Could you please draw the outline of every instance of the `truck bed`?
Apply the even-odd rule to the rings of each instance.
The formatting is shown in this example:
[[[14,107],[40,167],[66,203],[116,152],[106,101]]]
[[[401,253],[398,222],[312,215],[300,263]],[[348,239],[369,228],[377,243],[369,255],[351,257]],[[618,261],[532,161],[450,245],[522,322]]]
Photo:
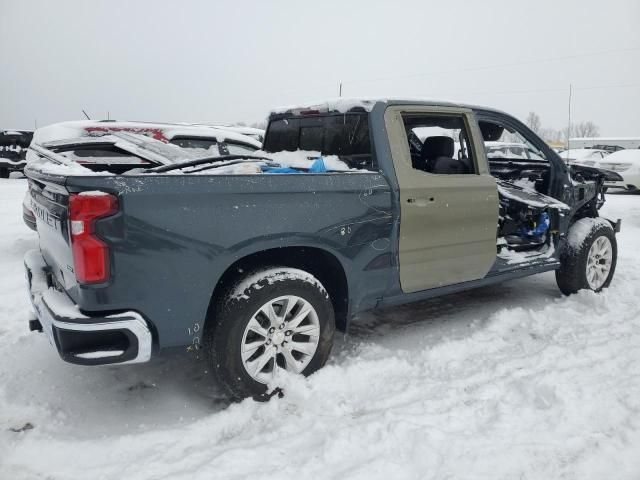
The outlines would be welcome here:
[[[214,286],[235,260],[255,252],[294,246],[310,248],[319,247],[329,251],[349,268],[364,269],[379,257],[390,254],[394,219],[390,187],[384,177],[375,173],[340,173],[303,175],[194,175],[64,176],[47,174],[29,168],[33,208],[36,215],[42,255],[51,272],[56,288],[66,293],[85,315],[137,311],[150,322],[160,348],[198,342]],[[97,221],[96,234],[109,245],[111,258],[111,279],[104,285],[81,285],[75,280],[68,228],[68,195],[84,191],[103,191],[117,196],[120,210],[116,215]],[[388,283],[393,262],[387,259],[368,278],[367,285],[353,285],[367,292],[364,296],[373,305]]]

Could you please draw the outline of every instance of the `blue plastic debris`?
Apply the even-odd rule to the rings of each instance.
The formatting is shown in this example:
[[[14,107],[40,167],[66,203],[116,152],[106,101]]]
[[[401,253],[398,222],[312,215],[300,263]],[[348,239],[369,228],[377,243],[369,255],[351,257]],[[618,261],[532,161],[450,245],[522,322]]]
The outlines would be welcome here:
[[[262,171],[264,172],[262,173],[279,174],[298,174],[303,173],[305,172],[288,167],[263,167]]]
[[[325,173],[328,171],[324,162],[323,157],[318,157],[312,164],[307,172],[288,167],[262,167],[262,172],[272,174],[289,174],[312,173]]]
[[[324,160],[322,156],[319,156],[314,162],[309,169],[309,173],[326,173],[327,169],[325,165]]]
[[[523,228],[518,232],[520,236],[535,237],[540,237],[548,231],[550,226],[550,220],[549,216],[547,212],[542,212],[539,218],[537,223],[533,229],[525,229]]]

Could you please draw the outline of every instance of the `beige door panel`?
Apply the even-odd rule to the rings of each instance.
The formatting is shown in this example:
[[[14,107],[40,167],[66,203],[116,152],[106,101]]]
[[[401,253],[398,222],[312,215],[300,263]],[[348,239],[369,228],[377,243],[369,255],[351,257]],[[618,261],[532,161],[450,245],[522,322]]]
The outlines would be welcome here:
[[[466,109],[442,107],[390,107],[384,115],[390,142],[395,170],[400,187],[401,216],[399,246],[400,278],[403,291],[408,293],[483,278],[488,272],[496,259],[496,233],[498,218],[498,195],[495,181],[488,171],[483,142],[471,112]],[[464,115],[474,154],[475,168],[479,174],[453,175],[440,175],[424,172],[413,168],[401,112],[411,113]]]

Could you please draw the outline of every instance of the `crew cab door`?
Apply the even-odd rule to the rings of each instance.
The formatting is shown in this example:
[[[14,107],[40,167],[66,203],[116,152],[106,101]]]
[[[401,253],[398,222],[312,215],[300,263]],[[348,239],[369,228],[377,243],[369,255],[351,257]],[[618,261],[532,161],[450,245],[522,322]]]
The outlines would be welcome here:
[[[481,134],[472,111],[464,108],[423,106],[390,106],[385,113],[385,122],[400,193],[400,227],[399,250],[400,281],[403,292],[408,293],[484,278],[496,260],[496,235],[498,219],[498,195],[496,182],[489,172]],[[456,160],[464,164],[457,165]]]

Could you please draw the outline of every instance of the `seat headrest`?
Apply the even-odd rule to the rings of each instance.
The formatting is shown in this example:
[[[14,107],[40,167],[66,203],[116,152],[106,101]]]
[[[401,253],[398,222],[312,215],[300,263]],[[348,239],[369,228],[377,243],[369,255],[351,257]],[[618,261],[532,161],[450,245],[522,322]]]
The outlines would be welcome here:
[[[448,157],[452,158],[454,154],[454,141],[451,137],[445,136],[432,136],[426,138],[422,145],[421,157],[424,159],[435,159],[439,157]]]

